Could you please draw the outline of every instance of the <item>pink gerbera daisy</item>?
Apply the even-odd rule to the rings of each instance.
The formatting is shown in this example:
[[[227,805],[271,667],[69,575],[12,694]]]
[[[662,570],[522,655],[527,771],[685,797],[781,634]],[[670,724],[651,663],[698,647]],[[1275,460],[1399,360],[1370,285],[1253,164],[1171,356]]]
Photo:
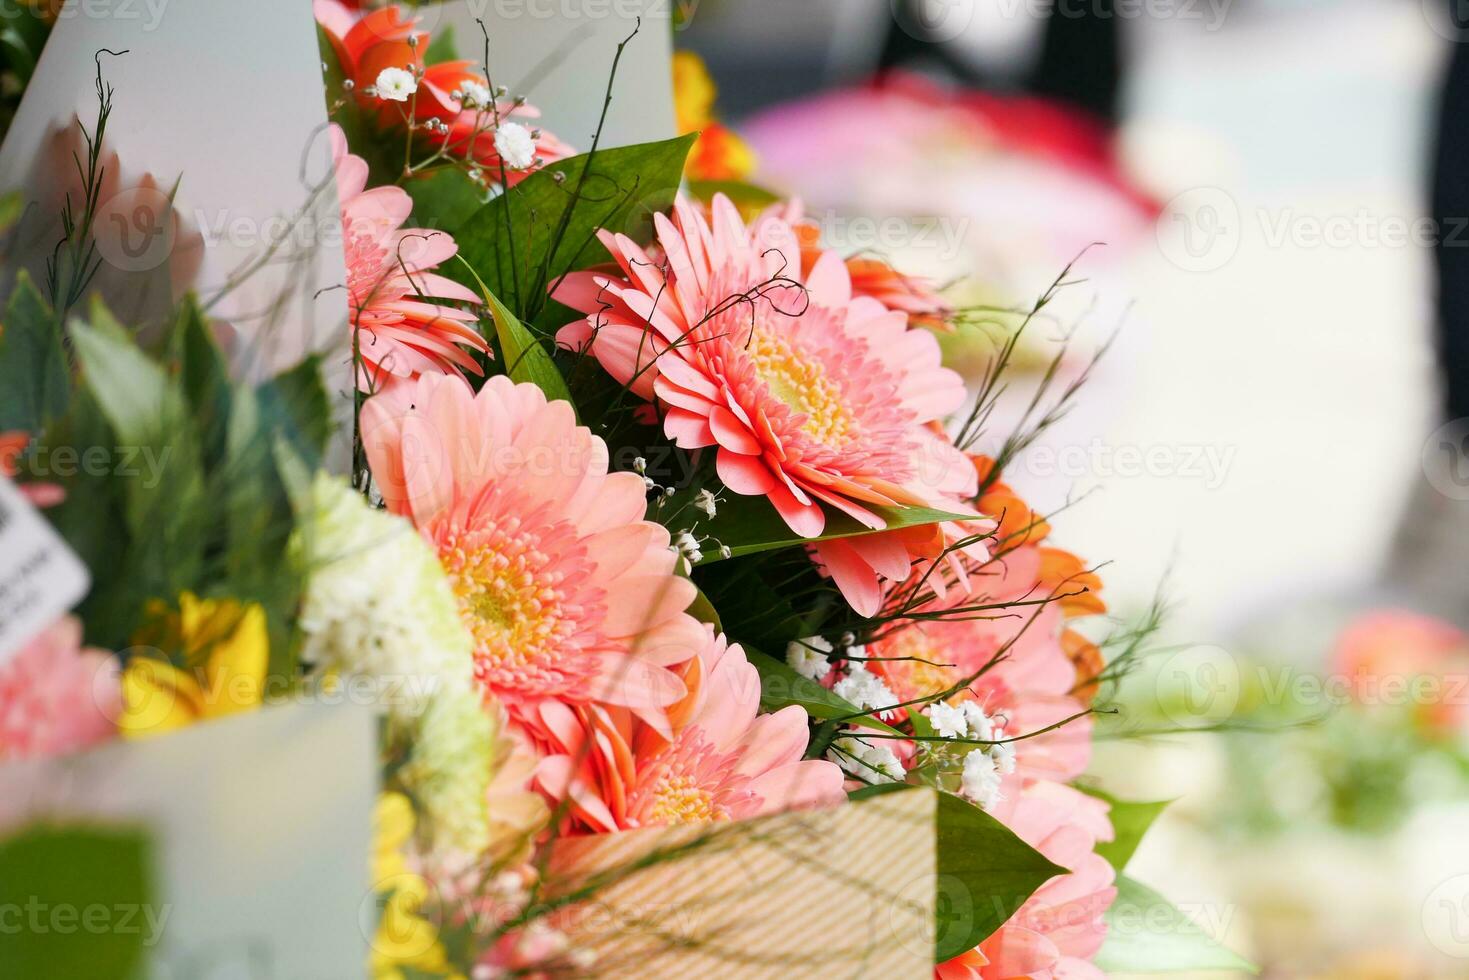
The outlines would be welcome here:
[[[899,703],[931,699],[973,677],[968,686],[948,698],[952,702],[973,699],[990,717],[1003,717],[1008,737],[1029,736],[1071,718],[1075,719],[1054,731],[1013,741],[1019,778],[1065,780],[1082,774],[1090,758],[1091,719],[1082,715],[1087,705],[1076,695],[1077,669],[1064,644],[1065,612],[1040,582],[1041,560],[1038,548],[1020,548],[971,570],[976,592],[958,608],[954,601],[932,600],[916,612],[940,615],[907,623],[867,646],[868,669],[881,676]],[[1016,601],[1032,603],[1009,609],[973,609],[969,607]]]
[[[664,431],[682,448],[717,447],[716,466],[721,480],[735,493],[767,497],[793,531],[810,538],[825,529],[827,504],[876,530],[887,524],[871,507],[929,504],[937,494],[922,478],[935,468],[921,457],[937,448],[924,426],[954,411],[965,399],[961,378],[941,366],[939,347],[930,333],[908,329],[907,316],[868,297],[854,296],[847,267],[836,253],[825,252],[804,272],[798,233],[773,212],[747,228],[731,201],[719,194],[712,204],[712,225],[693,206],[677,201],[672,220],[655,214],[659,250],[651,255],[623,234],[599,233],[622,271],[569,274],[556,290],[556,299],[589,315],[558,332],[561,345],[594,355],[610,374],[642,397],[665,404]],[[875,612],[882,594],[858,587],[850,543],[831,549],[821,544],[822,560],[858,611]],[[860,557],[865,574],[900,580],[908,574],[910,558],[900,539],[888,539]]]
[[[364,160],[348,152],[344,132],[333,123],[330,130],[342,219],[350,308],[360,362],[357,381],[363,390],[372,391],[393,377],[404,379],[423,373],[483,373],[483,369],[464,347],[481,354],[489,351],[488,343],[476,329],[476,314],[431,300],[479,302],[474,292],[430,270],[457,254],[455,239],[443,232],[401,227],[412,211],[412,199],[399,187],[385,186],[367,189],[368,167]]]
[[[674,574],[675,558],[666,528],[644,520],[645,490],[641,477],[609,472],[606,445],[577,423],[569,403],[547,400],[538,387],[493,376],[476,395],[460,377],[427,374],[369,399],[362,413],[363,440],[374,480],[391,512],[408,516],[437,552],[457,596],[462,618],[474,638],[475,677],[535,736],[542,735],[541,704],[602,704],[625,708],[656,730],[670,732],[666,710],[686,695],[685,683],[672,668],[694,657],[705,642],[701,625],[683,612],[695,596],[694,585]]]
[[[706,642],[698,657],[684,667],[690,694],[669,713],[674,726],[670,738],[620,711],[599,709],[584,715],[585,724],[562,705],[546,705],[545,714],[558,750],[541,760],[536,782],[554,798],[571,797],[573,825],[596,833],[640,827],[738,820],[800,807],[830,805],[843,800],[841,769],[827,761],[802,759],[809,740],[808,715],[802,707],[791,705],[769,714],[759,714],[760,676],[739,648],[706,627]]]
[[[121,699],[117,660],[103,650],[81,648],[82,626],[75,618],[65,617],[34,638],[0,668],[0,761],[73,752],[109,739],[115,734]]]

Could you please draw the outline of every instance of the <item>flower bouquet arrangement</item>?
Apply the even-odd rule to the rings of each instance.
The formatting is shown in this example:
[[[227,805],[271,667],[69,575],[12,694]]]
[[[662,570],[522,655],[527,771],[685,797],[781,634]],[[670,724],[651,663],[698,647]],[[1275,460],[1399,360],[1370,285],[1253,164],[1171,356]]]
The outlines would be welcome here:
[[[524,97],[497,84],[488,58],[464,58],[423,9],[316,0],[348,319],[336,347],[262,378],[240,375],[229,325],[187,289],[160,322],[124,323],[93,290],[95,174],[77,157],[88,190],[70,208],[44,278],[17,274],[0,333],[0,461],[14,522],[44,523],[90,573],[85,597],[0,658],[0,760],[74,752],[111,739],[146,739],[286,701],[348,697],[381,710],[381,792],[374,819],[370,975],[384,977],[606,976],[714,954],[722,975],[869,975],[894,943],[940,978],[1075,978],[1218,959],[1207,939],[1170,928],[1179,913],[1122,872],[1155,807],[1124,803],[1077,785],[1089,762],[1094,717],[1146,636],[1108,630],[1096,568],[1053,544],[1051,523],[1006,486],[1005,468],[1076,390],[1036,393],[1034,421],[996,433],[988,415],[1004,385],[1002,356],[972,392],[944,365],[933,332],[954,311],[913,305],[912,281],[891,267],[828,249],[790,201],[742,211],[725,193],[680,190],[693,135],[631,146],[570,146]],[[917,908],[918,933],[826,942],[807,931],[786,960],[642,922],[622,924],[661,944],[650,962],[616,961],[578,914],[633,878],[672,888],[686,862],[726,849],[738,863],[762,846],[831,883],[856,882],[870,865],[895,865],[900,890],[878,904]],[[922,799],[921,821],[849,850],[823,820]],[[89,148],[100,144],[112,99],[98,59],[96,123],[79,128]],[[1117,924],[1119,901],[1167,911],[1162,929]],[[634,857],[588,859],[600,844],[643,840]],[[66,465],[64,452],[98,450],[96,464]],[[758,908],[783,891],[769,880],[752,895]],[[771,910],[747,937],[782,928]],[[608,55],[614,74],[634,34]],[[820,924],[820,908],[786,913]]]

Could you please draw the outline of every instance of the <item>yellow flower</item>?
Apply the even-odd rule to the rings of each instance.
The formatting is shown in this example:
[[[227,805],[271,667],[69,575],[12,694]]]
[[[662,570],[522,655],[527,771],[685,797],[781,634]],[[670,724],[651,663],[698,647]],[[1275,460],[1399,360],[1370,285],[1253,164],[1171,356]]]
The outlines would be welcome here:
[[[717,92],[715,84],[700,56],[690,51],[676,51],[673,56],[673,77],[676,123],[681,134],[699,130],[712,120],[712,112]]]
[[[676,121],[680,134],[698,131],[700,136],[689,156],[686,173],[690,179],[712,181],[740,181],[748,179],[756,167],[757,161],[750,146],[731,130],[715,121],[713,112],[717,93],[717,88],[702,59],[693,52],[679,51],[674,54],[673,67]]]
[[[411,802],[402,793],[386,792],[380,796],[374,814],[374,836],[373,869],[374,889],[383,899],[380,917],[371,945],[370,970],[374,980],[403,980],[405,968],[420,974],[462,980],[462,976],[449,962],[436,925],[422,914],[432,889],[426,879],[409,871],[403,851],[414,833],[415,820]]]
[[[266,614],[259,604],[243,605],[232,599],[200,599],[189,592],[183,592],[177,613],[156,602],[150,608],[151,623],[133,639],[136,646],[155,646],[181,661],[182,668],[165,659],[136,655],[129,661],[122,678],[124,706],[119,728],[126,737],[141,738],[172,731],[204,719],[222,717],[258,707],[262,699],[269,654]]]

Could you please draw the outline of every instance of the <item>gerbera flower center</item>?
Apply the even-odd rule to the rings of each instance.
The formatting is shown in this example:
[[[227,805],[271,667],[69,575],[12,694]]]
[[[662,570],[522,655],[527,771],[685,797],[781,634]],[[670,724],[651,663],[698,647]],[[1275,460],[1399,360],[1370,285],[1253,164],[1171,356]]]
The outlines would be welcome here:
[[[931,698],[953,687],[964,677],[945,657],[943,650],[929,639],[918,626],[912,626],[899,632],[885,644],[881,656],[893,658],[874,662],[902,699]]]
[[[661,778],[653,792],[649,814],[651,822],[663,825],[699,823],[731,819],[728,810],[716,801],[713,794],[699,785],[694,779],[683,775],[668,774]]]
[[[755,326],[747,350],[757,375],[766,385],[771,394],[795,412],[805,415],[802,430],[821,443],[831,446],[842,444],[856,435],[856,420],[846,404],[841,387],[828,376],[820,359],[810,356],[789,338],[766,323]]]
[[[580,660],[580,645],[576,641],[586,610],[563,589],[568,568],[541,545],[547,540],[545,528],[525,528],[516,516],[497,521],[486,521],[471,528],[452,528],[439,539],[440,557],[459,602],[461,616],[475,641],[476,676],[491,689],[535,687],[539,693],[568,688],[583,680],[590,668]]]
[[[345,246],[345,256],[348,279],[347,285],[354,309],[359,310],[375,304],[395,300],[404,293],[401,289],[393,290],[391,294],[387,293],[390,276],[386,274],[385,269],[388,253],[381,240],[373,234],[349,229]]]

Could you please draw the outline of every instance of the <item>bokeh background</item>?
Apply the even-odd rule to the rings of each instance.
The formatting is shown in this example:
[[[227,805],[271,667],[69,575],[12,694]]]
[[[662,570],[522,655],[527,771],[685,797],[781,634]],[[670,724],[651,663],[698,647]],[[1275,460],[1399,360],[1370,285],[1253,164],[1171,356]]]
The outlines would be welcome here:
[[[755,183],[801,196],[837,247],[883,253],[901,268],[959,286],[959,301],[1026,308],[1071,264],[1065,287],[1028,327],[1019,362],[1034,372],[1064,343],[1062,377],[1080,375],[1092,350],[1114,339],[1070,413],[1031,448],[1007,478],[1041,511],[1065,507],[1055,537],[1090,560],[1102,561],[1112,617],[1125,626],[1141,622],[1160,593],[1172,601],[1153,653],[1121,686],[1122,713],[1098,754],[1096,776],[1109,790],[1134,799],[1173,800],[1132,869],[1273,977],[1469,977],[1469,780],[1462,720],[1469,534],[1464,429],[1444,407],[1435,339],[1438,291],[1430,201],[1446,74],[1464,11],[1436,0],[704,0],[690,5],[675,45],[701,54],[719,88],[719,113],[756,153]],[[983,335],[947,339],[954,363],[980,370],[991,348]],[[1364,694],[1363,677],[1438,680],[1432,690]]]

